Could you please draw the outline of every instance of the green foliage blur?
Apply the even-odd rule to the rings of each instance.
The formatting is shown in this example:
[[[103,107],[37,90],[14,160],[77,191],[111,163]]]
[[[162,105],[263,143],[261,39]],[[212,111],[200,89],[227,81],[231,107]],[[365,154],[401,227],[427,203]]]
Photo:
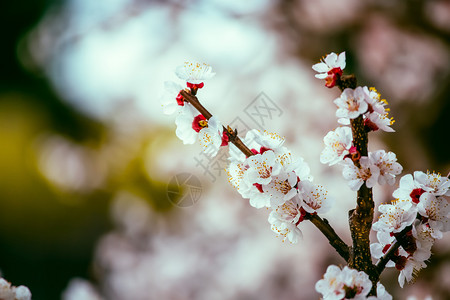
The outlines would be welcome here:
[[[95,150],[101,147],[103,142],[108,140],[108,129],[102,124],[76,111],[65,103],[53,89],[48,81],[42,74],[25,70],[20,63],[22,40],[27,32],[36,25],[49,8],[63,3],[57,0],[37,0],[33,1],[2,1],[0,8],[1,45],[0,50],[1,63],[0,72],[0,266],[1,274],[15,285],[27,285],[33,293],[33,299],[60,299],[61,293],[72,277],[93,278],[91,267],[95,244],[102,234],[111,228],[108,212],[108,204],[115,190],[124,188],[134,191],[144,199],[148,199],[156,210],[168,211],[171,207],[165,196],[165,183],[151,182],[143,172],[141,161],[145,144],[149,137],[144,137],[138,151],[131,153],[123,163],[121,172],[115,172],[107,178],[106,188],[87,191],[63,190],[57,188],[45,178],[39,168],[37,143],[41,137],[50,134],[61,136],[76,144],[87,145]]]

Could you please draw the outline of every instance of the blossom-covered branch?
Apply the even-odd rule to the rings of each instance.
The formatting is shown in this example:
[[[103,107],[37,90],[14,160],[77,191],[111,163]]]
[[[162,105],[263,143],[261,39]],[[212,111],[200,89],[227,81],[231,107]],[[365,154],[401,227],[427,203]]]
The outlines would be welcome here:
[[[251,206],[258,208],[267,208],[271,210],[268,219],[272,230],[284,240],[296,243],[302,235],[300,225],[302,221],[309,220],[322,232],[332,247],[348,262],[348,267],[329,266],[323,278],[316,283],[316,290],[323,295],[323,299],[355,299],[392,300],[391,296],[379,282],[380,275],[386,267],[396,267],[400,272],[398,280],[401,287],[407,282],[411,282],[431,255],[431,247],[436,239],[441,239],[444,232],[450,231],[450,206],[446,197],[450,195],[450,179],[433,172],[424,173],[419,171],[403,176],[390,204],[379,205],[378,210],[381,214],[378,220],[373,223],[375,204],[373,200],[372,188],[376,185],[395,184],[396,178],[403,170],[394,153],[383,150],[368,152],[368,133],[377,131],[394,132],[392,127],[394,120],[390,118],[386,100],[382,98],[376,89],[358,86],[355,75],[344,75],[345,61],[345,51],[338,55],[332,52],[312,68],[319,73],[315,77],[325,80],[325,86],[331,88],[337,86],[342,94],[333,102],[337,105],[336,115],[340,126],[329,132],[323,139],[325,146],[320,156],[320,161],[331,166],[337,164],[342,166],[342,175],[347,181],[350,189],[357,192],[355,208],[349,211],[349,221],[353,247],[348,247],[336,233],[326,219],[322,219],[318,214],[328,212],[334,201],[323,187],[314,183],[307,163],[300,157],[295,157],[284,145],[284,138],[266,131],[250,130],[244,138],[239,138],[236,130],[226,127],[201,104],[196,96],[198,90],[204,87],[203,81],[213,77],[212,68],[205,64],[187,62],[176,69],[177,76],[186,82],[188,90],[173,82],[166,83],[166,97],[161,101],[165,114],[176,114],[177,136],[186,144],[191,144],[198,140],[207,155],[215,156],[221,147],[228,146],[230,163],[227,170],[229,181],[242,197],[248,199]],[[372,229],[377,232],[377,242],[370,244],[369,236]],[[378,260],[377,264],[372,263],[372,259]]]
[[[186,81],[189,89],[181,89],[176,83],[166,83],[167,96],[162,101],[163,108],[167,114],[178,112],[177,121],[177,135],[186,143],[194,142],[192,129],[200,135],[199,140],[208,147],[214,146],[215,150],[208,153],[215,155],[219,144],[219,135],[223,135],[221,146],[226,146],[230,141],[230,165],[227,169],[229,180],[242,196],[250,199],[250,204],[256,208],[267,207],[273,209],[268,218],[274,232],[293,243],[302,235],[298,226],[305,219],[309,220],[325,235],[329,242],[344,259],[348,260],[349,254],[348,247],[326,221],[317,216],[317,213],[325,212],[331,207],[332,201],[323,187],[312,183],[312,177],[309,173],[309,168],[302,158],[294,158],[289,150],[283,146],[284,139],[275,134],[253,130],[248,132],[244,142],[238,136],[236,131],[229,127],[218,128],[219,121],[201,104],[196,96],[198,90],[205,85],[201,80],[208,79],[212,73],[208,65],[196,63],[188,63],[177,68],[176,75]],[[191,106],[201,114],[196,116],[192,111]],[[208,138],[202,137],[205,130],[209,133]],[[173,99],[176,94],[176,105]]]
[[[254,154],[241,140],[238,135],[237,130],[233,130],[228,125],[227,128],[223,127],[224,131],[228,135],[229,141],[233,143],[240,151],[248,157]],[[184,100],[188,102],[198,110],[205,118],[209,120],[213,115],[199,102],[198,98],[186,90],[181,90],[180,93]]]

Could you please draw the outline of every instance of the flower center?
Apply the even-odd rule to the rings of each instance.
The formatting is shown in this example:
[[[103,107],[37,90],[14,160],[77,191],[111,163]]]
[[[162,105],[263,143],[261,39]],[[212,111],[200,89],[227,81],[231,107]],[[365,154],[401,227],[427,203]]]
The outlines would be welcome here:
[[[192,124],[192,128],[197,132],[198,132],[202,129],[206,127],[208,127],[208,122],[205,117],[201,114],[198,114],[194,119]]]
[[[358,291],[358,287],[356,286],[351,287],[345,286],[344,287],[345,295],[345,299],[352,299],[357,295]]]

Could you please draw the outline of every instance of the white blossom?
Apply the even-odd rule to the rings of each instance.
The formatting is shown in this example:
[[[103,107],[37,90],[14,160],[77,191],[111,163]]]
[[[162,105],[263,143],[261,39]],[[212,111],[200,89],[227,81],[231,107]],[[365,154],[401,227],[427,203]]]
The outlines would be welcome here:
[[[334,102],[338,107],[336,113],[336,117],[340,118],[344,118],[355,119],[360,115],[365,113],[368,109],[368,105],[365,99],[366,95],[361,87],[357,87],[355,90],[347,88],[343,91],[340,97],[334,100]]]
[[[372,225],[372,229],[376,231],[382,231],[391,233],[396,233],[400,232],[405,228],[413,223],[415,219],[417,214],[417,209],[408,201],[402,200],[392,201],[392,204],[384,204],[379,206],[378,210],[381,214],[377,222]]]
[[[216,156],[222,143],[223,131],[223,127],[217,118],[213,115],[208,121],[207,127],[203,128],[199,133],[198,137],[199,143],[202,147],[203,152],[210,156]]]
[[[372,257],[379,260],[379,259],[385,255],[391,246],[396,240],[394,236],[390,232],[384,231],[378,231],[377,234],[377,238],[378,242],[370,244],[370,250]],[[386,267],[394,267],[395,263],[391,260],[386,264]]]
[[[163,94],[160,99],[160,102],[163,109],[164,114],[169,115],[180,112],[185,103],[182,99],[178,100],[177,97],[180,97],[179,92],[184,89],[183,88],[182,86],[174,82],[169,81],[171,82],[165,82],[165,90]]]
[[[429,231],[423,230],[418,219],[413,224],[411,231],[403,236],[404,242],[407,246],[407,248],[400,247],[392,254],[391,259],[387,262],[386,267],[396,267],[396,269],[400,271],[398,279],[400,286],[403,287],[405,281],[410,282],[422,268],[426,267],[425,261],[429,259],[431,255],[431,250],[434,240]],[[377,233],[378,243],[370,244],[371,253],[374,258],[379,259],[385,255],[390,248],[396,241],[396,236],[387,231],[379,231]]]
[[[333,204],[333,198],[329,197],[327,192],[323,186],[313,184],[311,181],[300,181],[299,184],[301,190],[300,197],[304,203],[302,205],[306,212],[311,213],[325,213],[329,211]]]
[[[320,162],[324,164],[329,164],[330,166],[343,161],[344,157],[348,154],[350,149],[352,145],[352,135],[351,128],[345,126],[343,127],[339,127],[334,130],[327,133],[323,140],[325,145],[325,147],[320,156]]]
[[[198,133],[192,127],[194,119],[197,113],[197,112],[193,106],[189,104],[185,104],[182,108],[175,120],[176,126],[177,124],[176,134],[179,139],[183,141],[184,144],[194,144],[198,137]]]
[[[346,158],[343,163],[344,167],[342,172],[344,179],[348,180],[348,184],[352,191],[358,191],[364,182],[368,188],[374,187],[377,182],[380,171],[376,165],[370,163],[369,158],[364,156],[359,159],[360,168],[354,165],[353,161],[349,158]]]
[[[375,131],[379,129],[380,129],[386,132],[395,132],[395,130],[390,127],[394,122],[392,118],[390,118],[385,114],[381,114],[375,111],[373,112],[369,112],[365,114],[365,125],[369,127],[371,130]]]
[[[329,265],[323,279],[319,280],[315,285],[316,291],[323,295],[323,300],[335,300],[350,299],[361,300],[366,298],[371,289],[372,285],[368,275],[361,271],[357,271],[346,266],[342,270],[338,267],[334,265]]]
[[[70,281],[68,286],[63,293],[62,298],[64,300],[101,300],[103,299],[99,294],[95,287],[88,281],[80,278],[75,278]]]
[[[315,77],[320,79],[324,79],[328,76],[328,72],[338,67],[341,71],[345,69],[346,63],[345,52],[343,52],[338,55],[333,52],[329,54],[322,60],[322,61],[312,66],[312,69],[319,73],[315,75]]]
[[[270,199],[270,203],[272,207],[276,207],[282,204],[297,195],[298,191],[296,187],[297,181],[297,177],[295,172],[281,172],[280,174],[272,178],[271,182],[261,186],[265,194],[269,195]]]
[[[414,178],[417,184],[423,189],[427,192],[429,192],[436,196],[441,196],[443,195],[450,196],[450,179],[446,177],[441,176],[440,174],[427,172],[427,173],[416,171],[414,174]]]
[[[374,87],[367,88],[369,87],[365,86],[364,85],[363,90],[367,96],[368,97],[365,97],[366,102],[370,105],[369,111],[374,111],[380,114],[385,115],[387,111],[388,110],[384,107],[388,104],[385,99],[381,99],[381,96]]]
[[[184,80],[189,83],[195,84],[199,84],[206,80],[211,78],[216,74],[212,72],[212,69],[210,65],[203,63],[186,61],[183,65],[179,66],[175,69],[175,73],[180,79]]]
[[[294,157],[290,151],[284,147],[277,152],[277,159],[281,164],[285,172],[294,172],[300,181],[304,180],[308,180],[312,181],[314,179],[310,173],[310,169],[309,164],[305,162],[303,158],[298,156]]]
[[[287,238],[291,243],[297,243],[298,239],[302,237],[302,232],[298,227],[299,223],[303,220],[304,212],[301,205],[300,201],[298,197],[294,197],[276,208],[271,212],[268,218],[269,223],[271,224],[271,228],[277,235],[282,236],[284,242]]]
[[[272,177],[278,175],[281,170],[281,164],[276,161],[276,157],[274,151],[267,151],[262,154],[257,154],[249,157],[246,161],[249,167],[245,173],[245,180],[252,184],[255,183],[262,184],[264,185],[270,183]]]
[[[411,174],[407,174],[402,177],[399,182],[399,187],[394,191],[392,195],[396,198],[398,199],[412,201],[410,202],[417,204],[419,201],[419,197],[426,191],[421,188],[422,185],[415,181],[412,175]]]
[[[203,152],[210,156],[215,156],[219,150],[220,146],[222,145],[223,127],[217,117],[213,116],[208,120],[202,115],[197,113],[197,111],[189,104],[187,104],[182,107],[181,111],[176,118],[175,122],[177,126],[176,133],[177,137],[181,139],[184,144],[194,144],[197,139],[202,147]]]
[[[263,132],[254,129],[247,132],[246,139],[249,140],[254,140],[260,147],[264,147],[271,150],[275,151],[282,147],[285,141],[284,137],[277,135],[279,134],[269,132],[264,130]]]
[[[2,278],[0,278],[0,299],[5,300],[31,300],[31,293],[29,289],[25,286],[22,285],[17,287],[11,285],[11,283]]]
[[[398,279],[399,285],[403,288],[405,282],[411,282],[421,269],[426,267],[425,261],[429,259],[431,255],[431,248],[435,240],[430,236],[428,232],[422,231],[416,231],[415,227],[413,227],[413,236],[416,241],[416,246],[417,248],[412,255],[410,253],[407,257],[406,262],[400,272]],[[395,267],[399,268],[398,263]]]
[[[430,193],[425,193],[420,197],[420,201],[417,205],[417,209],[419,213],[423,218],[423,222],[427,229],[430,233],[433,238],[440,239],[443,237],[443,232],[446,232],[450,230],[450,223],[449,219],[450,215],[450,206],[447,200],[443,197],[437,197]]]
[[[262,192],[262,185],[258,184],[253,184],[244,179],[244,174],[247,169],[243,163],[231,162],[227,169],[228,178],[229,182],[233,185],[243,198],[250,200],[250,205],[256,208],[269,207],[270,205],[270,195]]]
[[[391,152],[386,153],[384,150],[380,150],[369,153],[369,159],[372,164],[377,166],[379,170],[378,183],[381,185],[386,184],[392,185],[395,183],[395,179],[396,175],[400,174],[403,168],[397,161],[395,153]]]
[[[426,173],[419,171],[415,171],[413,175],[409,174],[405,175],[401,178],[399,182],[399,186],[393,193],[394,198],[409,200],[416,204],[420,203],[420,198],[426,193],[430,193],[435,196],[449,195],[450,180],[446,177],[439,176],[441,174],[431,173]]]

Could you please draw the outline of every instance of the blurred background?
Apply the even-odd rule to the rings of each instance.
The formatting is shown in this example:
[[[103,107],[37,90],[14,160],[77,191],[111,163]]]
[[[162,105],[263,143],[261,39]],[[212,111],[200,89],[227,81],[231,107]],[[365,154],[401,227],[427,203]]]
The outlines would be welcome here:
[[[347,74],[356,73],[360,85],[375,86],[390,105],[396,133],[370,133],[370,150],[384,149],[395,152],[406,173],[431,170],[447,175],[450,170],[448,141],[450,104],[450,2],[445,0],[373,1],[347,0],[285,1],[251,0],[246,1],[200,0],[180,1],[140,0],[35,0],[31,1],[5,1],[1,3],[0,133],[0,271],[12,284],[29,286],[35,300],[68,299],[319,299],[313,287],[329,265],[344,263],[311,224],[303,223],[304,239],[297,245],[284,243],[271,232],[266,211],[253,209],[226,181],[224,152],[217,161],[209,161],[201,154],[199,145],[184,146],[176,137],[174,118],[163,114],[158,100],[163,91],[163,81],[176,80],[173,71],[175,67],[190,59],[209,63],[217,74],[198,94],[203,104],[224,123],[232,123],[243,132],[248,128],[266,129],[287,137],[286,146],[309,163],[316,182],[325,186],[339,203],[325,216],[345,241],[350,242],[346,213],[354,206],[355,194],[347,188],[338,165],[330,168],[319,163],[323,135],[337,126],[333,101],[339,94],[338,89],[326,89],[322,81],[315,79],[311,66],[327,53],[347,51]],[[416,294],[418,300],[432,294],[433,299],[450,299],[450,240],[448,236],[436,243],[429,267],[421,272],[415,284],[399,289],[396,271],[386,270],[382,281],[397,300]],[[169,201],[168,190],[178,190],[174,176],[186,172],[201,182],[195,203],[181,207]],[[389,201],[394,187],[374,190],[377,204]]]

